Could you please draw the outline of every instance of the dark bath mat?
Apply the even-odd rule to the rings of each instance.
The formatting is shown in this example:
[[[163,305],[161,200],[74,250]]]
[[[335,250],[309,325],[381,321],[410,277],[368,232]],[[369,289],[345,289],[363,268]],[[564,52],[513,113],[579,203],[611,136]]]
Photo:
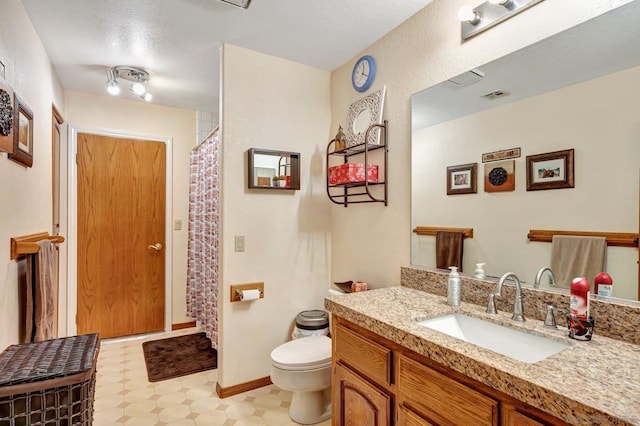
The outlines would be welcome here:
[[[211,347],[211,342],[206,336],[204,332],[193,334],[146,342],[142,344],[149,382],[155,382],[217,368],[217,351]]]

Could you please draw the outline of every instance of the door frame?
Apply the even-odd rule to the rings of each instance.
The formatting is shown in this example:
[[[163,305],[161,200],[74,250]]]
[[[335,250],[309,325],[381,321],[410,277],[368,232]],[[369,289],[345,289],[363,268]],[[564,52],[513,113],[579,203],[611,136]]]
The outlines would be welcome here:
[[[101,136],[143,140],[165,143],[165,180],[165,249],[164,253],[165,261],[164,331],[171,331],[172,323],[172,266],[171,261],[173,248],[172,241],[172,229],[171,225],[173,220],[172,201],[172,137],[166,137],[154,135],[144,135],[117,131],[88,128],[69,124],[68,141],[68,195],[67,199],[68,215],[68,235],[66,243],[68,252],[67,263],[67,335],[77,335],[77,329],[76,319],[77,313],[77,165],[76,161],[77,149],[77,138],[79,133],[90,134]]]

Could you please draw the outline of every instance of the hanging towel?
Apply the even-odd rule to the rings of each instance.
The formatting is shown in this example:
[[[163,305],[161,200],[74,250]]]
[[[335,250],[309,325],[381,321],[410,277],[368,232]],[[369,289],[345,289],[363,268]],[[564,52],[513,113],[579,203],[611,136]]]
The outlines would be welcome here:
[[[596,274],[605,270],[606,252],[607,245],[605,237],[591,237],[569,236],[554,235],[552,239],[551,262],[551,267],[558,287],[569,288],[573,278],[582,276],[586,277],[590,284],[593,292],[593,280]]]
[[[458,271],[462,272],[463,243],[464,237],[463,232],[436,231],[436,267],[440,269],[446,269],[451,266],[458,266]]]
[[[56,251],[55,247],[50,240],[44,240],[38,241],[39,251],[34,257],[36,258],[34,295],[34,322],[35,332],[33,341],[41,341],[56,337],[55,329],[57,318],[57,272]]]

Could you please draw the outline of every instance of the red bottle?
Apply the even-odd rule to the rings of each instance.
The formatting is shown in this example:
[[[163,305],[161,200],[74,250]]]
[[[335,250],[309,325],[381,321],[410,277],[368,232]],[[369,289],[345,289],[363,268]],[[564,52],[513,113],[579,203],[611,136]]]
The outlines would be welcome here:
[[[586,277],[577,277],[572,280],[570,288],[570,311],[573,316],[580,318],[589,319],[590,297],[590,287]]]
[[[611,277],[608,273],[604,272],[600,272],[595,276],[594,281],[594,293],[603,296],[612,296],[613,291],[612,290],[613,282]]]

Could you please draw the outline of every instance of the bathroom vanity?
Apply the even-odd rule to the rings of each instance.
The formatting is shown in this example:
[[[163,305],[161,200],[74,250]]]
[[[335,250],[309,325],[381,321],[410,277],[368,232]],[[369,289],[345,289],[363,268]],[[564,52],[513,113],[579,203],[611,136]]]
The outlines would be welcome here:
[[[596,334],[590,342],[575,341],[567,337],[565,328],[545,329],[541,320],[529,317],[523,324],[513,324],[510,312],[500,308],[497,315],[486,314],[485,307],[463,301],[459,309],[448,306],[443,296],[401,286],[326,298],[325,307],[332,313],[333,359],[332,396],[334,425],[530,425],[553,424],[640,424],[640,370],[638,365],[640,346]],[[420,321],[450,313],[454,311],[566,343],[569,347],[534,363],[522,362],[419,325]]]

